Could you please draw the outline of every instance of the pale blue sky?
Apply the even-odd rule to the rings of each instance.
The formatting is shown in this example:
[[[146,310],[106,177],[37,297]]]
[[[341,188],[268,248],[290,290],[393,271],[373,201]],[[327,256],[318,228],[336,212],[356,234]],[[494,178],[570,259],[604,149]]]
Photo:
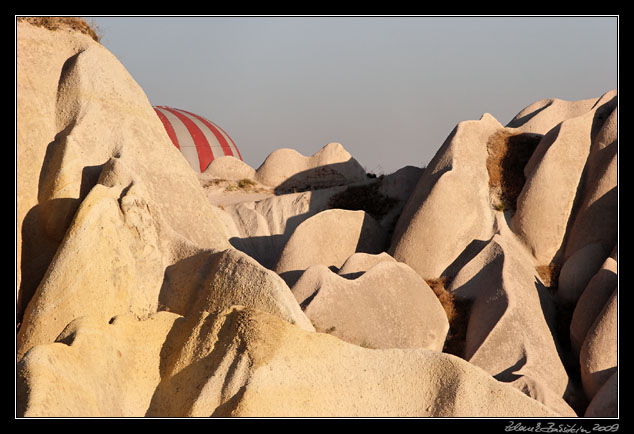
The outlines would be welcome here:
[[[165,105],[192,111],[217,123],[233,138],[247,163],[256,169],[273,150],[287,146],[309,156],[331,141],[340,142],[369,171],[388,174],[406,165],[423,166],[428,163],[457,123],[490,113],[503,125],[526,106],[542,98],[580,99],[595,98],[618,86],[618,20],[617,16],[541,17],[512,16],[486,17],[413,17],[409,16],[243,17],[101,17],[85,17],[102,31],[102,44],[116,56],[145,91],[152,105]]]

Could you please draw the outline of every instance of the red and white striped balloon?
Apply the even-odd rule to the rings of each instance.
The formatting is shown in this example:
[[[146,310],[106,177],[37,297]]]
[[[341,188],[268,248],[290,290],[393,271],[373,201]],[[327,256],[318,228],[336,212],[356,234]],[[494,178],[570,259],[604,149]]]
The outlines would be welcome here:
[[[154,109],[161,120],[173,144],[178,148],[194,170],[200,173],[204,171],[214,158],[227,155],[242,159],[241,155],[233,141],[224,130],[212,122],[200,116],[184,110],[163,106],[154,106]]]

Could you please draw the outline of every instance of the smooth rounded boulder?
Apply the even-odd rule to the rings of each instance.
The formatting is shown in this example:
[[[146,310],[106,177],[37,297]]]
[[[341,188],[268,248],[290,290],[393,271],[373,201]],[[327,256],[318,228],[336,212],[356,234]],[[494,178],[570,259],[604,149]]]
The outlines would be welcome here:
[[[370,348],[425,348],[437,351],[442,351],[449,328],[448,319],[440,302],[432,290],[422,278],[408,266],[402,263],[384,260],[371,267],[360,276],[353,279],[337,275],[323,265],[316,265],[307,269],[292,288],[292,292],[306,315],[316,327],[317,331],[329,333],[345,341]]]
[[[224,155],[214,158],[211,162],[198,178],[204,179],[217,179],[238,181],[244,179],[249,179],[251,180],[255,178],[255,170],[242,160],[233,156]]]
[[[292,286],[302,272],[311,266],[319,264],[329,267],[334,265],[338,270],[351,255],[358,252],[376,254],[384,251],[387,245],[387,235],[376,220],[364,211],[355,211],[339,209],[329,209],[321,212],[302,222],[295,230],[286,244],[274,269],[279,274]]]

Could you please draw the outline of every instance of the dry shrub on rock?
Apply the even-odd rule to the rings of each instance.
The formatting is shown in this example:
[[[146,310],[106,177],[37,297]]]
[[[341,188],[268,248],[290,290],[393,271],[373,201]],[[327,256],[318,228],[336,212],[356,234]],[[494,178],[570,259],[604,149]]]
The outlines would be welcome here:
[[[510,210],[514,212],[516,208],[516,201],[525,183],[524,168],[541,139],[542,135],[530,133],[514,133],[507,129],[502,129],[492,135],[487,144],[488,156],[486,164],[489,175],[489,186],[497,197],[495,201],[497,207],[501,210]]]
[[[85,22],[87,21],[82,18],[78,17],[17,17],[18,21],[24,21],[37,26],[43,27],[50,30],[54,30],[67,29],[80,32],[88,35],[97,42],[100,42],[101,36],[99,33],[99,29],[92,23]]]

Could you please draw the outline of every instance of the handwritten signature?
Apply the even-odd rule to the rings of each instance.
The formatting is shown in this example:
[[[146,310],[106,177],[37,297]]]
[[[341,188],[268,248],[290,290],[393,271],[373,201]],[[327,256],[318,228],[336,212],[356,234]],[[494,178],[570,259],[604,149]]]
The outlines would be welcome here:
[[[576,424],[555,424],[553,421],[542,425],[542,423],[538,422],[533,426],[527,426],[519,422],[510,421],[509,424],[505,428],[505,432],[520,432],[543,433],[555,433],[578,434],[586,434],[598,432],[616,432],[620,429],[618,423],[606,425],[597,424],[593,424],[592,428],[580,426]]]

